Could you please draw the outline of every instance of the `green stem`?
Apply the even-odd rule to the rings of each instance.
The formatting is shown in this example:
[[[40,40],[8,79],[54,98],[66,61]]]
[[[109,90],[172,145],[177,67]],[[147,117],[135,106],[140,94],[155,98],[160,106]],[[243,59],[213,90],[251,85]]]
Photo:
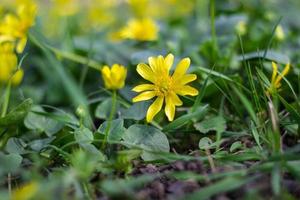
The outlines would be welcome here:
[[[104,150],[106,145],[110,129],[112,120],[114,116],[116,108],[117,93],[115,89],[112,93],[112,106],[107,126],[105,130],[105,134],[104,139],[102,143],[102,149]]]
[[[210,0],[210,10],[211,26],[211,30],[212,38],[215,44],[216,42],[216,37],[215,22],[215,0]]]
[[[211,27],[211,34],[213,45],[213,58],[214,60],[217,59],[218,52],[216,51],[218,51],[217,36],[215,26],[215,0],[210,0],[210,11]]]
[[[4,97],[4,101],[2,106],[1,117],[5,117],[6,113],[7,113],[9,101],[10,99],[11,85],[11,81],[9,81],[5,91]]]

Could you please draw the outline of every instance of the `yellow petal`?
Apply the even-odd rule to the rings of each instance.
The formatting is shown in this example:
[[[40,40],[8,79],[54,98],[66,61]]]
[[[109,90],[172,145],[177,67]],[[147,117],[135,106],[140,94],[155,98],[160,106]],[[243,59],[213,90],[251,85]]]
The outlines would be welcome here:
[[[184,85],[193,81],[197,79],[197,75],[193,74],[188,74],[184,75],[180,80],[180,82],[183,86]]]
[[[173,121],[175,114],[175,106],[173,102],[171,97],[169,96],[168,95],[165,99],[165,104],[166,102],[165,109],[165,113],[169,121]]]
[[[144,92],[133,98],[132,101],[135,102],[143,101],[148,100],[154,97],[155,95],[156,97],[156,93],[153,91],[148,91]]]
[[[27,38],[26,37],[22,37],[24,38],[21,38],[18,42],[16,49],[17,53],[22,53],[23,52],[27,42]]]
[[[124,87],[127,71],[125,67],[121,65],[117,64],[114,64],[111,69],[111,82],[114,88],[112,89],[119,89]]]
[[[175,71],[172,77],[175,79],[182,77],[186,72],[190,65],[190,60],[189,58],[185,58],[181,60],[176,67]]]
[[[22,80],[24,75],[24,71],[21,69],[16,72],[15,73],[12,78],[11,81],[12,81],[12,85],[15,86],[19,85],[20,84]]]
[[[150,66],[153,72],[154,71],[155,71],[157,67],[156,68],[157,64],[157,58],[155,57],[149,57],[148,60]]]
[[[281,81],[283,77],[287,75],[290,69],[290,64],[288,63],[285,67],[282,73],[278,75],[275,81],[275,86],[276,84],[277,88],[281,86],[280,81]]]
[[[112,88],[111,77],[111,72],[108,66],[104,66],[101,71],[103,82],[104,80],[104,84],[107,89],[111,89]]]
[[[272,62],[272,66],[273,70],[272,75],[271,84],[274,84],[275,82],[276,77],[278,72],[278,67],[276,63],[274,62]]]
[[[290,69],[290,63],[286,64],[286,65],[282,73],[281,73],[283,77],[287,75]]]
[[[139,63],[141,64],[138,64],[137,68],[137,72],[145,79],[149,81],[154,83],[155,81],[155,77],[153,72],[149,66],[143,63]]]
[[[148,123],[152,121],[155,115],[161,110],[163,103],[164,98],[162,97],[157,97],[156,99],[151,105],[148,109],[146,119]]]
[[[171,68],[173,64],[174,60],[174,55],[172,54],[168,54],[165,58],[165,63],[168,73]]]
[[[198,90],[190,86],[181,86],[183,87],[178,87],[180,88],[176,89],[176,93],[183,96],[188,95],[194,96],[198,95]]]
[[[38,191],[39,190],[39,186],[37,182],[30,182],[13,191],[11,199],[14,200],[23,200],[32,199]]]
[[[143,84],[139,85],[133,88],[132,91],[138,92],[142,92],[148,90],[152,90],[156,87],[152,84]]]
[[[174,105],[179,106],[181,106],[183,103],[177,95],[173,92],[172,92],[169,94],[171,99],[174,104]]]

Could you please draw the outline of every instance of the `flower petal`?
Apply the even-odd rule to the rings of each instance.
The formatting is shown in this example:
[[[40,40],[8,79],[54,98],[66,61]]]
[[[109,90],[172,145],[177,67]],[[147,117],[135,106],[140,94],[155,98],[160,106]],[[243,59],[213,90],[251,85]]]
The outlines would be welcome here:
[[[148,100],[154,97],[155,95],[156,97],[156,93],[153,91],[148,91],[144,92],[133,98],[132,101],[135,102],[143,101]]]
[[[172,92],[169,94],[171,99],[174,104],[174,105],[179,106],[181,106],[183,103],[177,95],[173,92]]]
[[[285,67],[283,71],[282,70],[282,74],[281,72],[277,77],[275,81],[275,85],[276,85],[278,89],[281,85],[280,83],[283,78],[283,77],[287,75],[290,69],[290,64],[288,63]]]
[[[185,85],[185,86],[180,87],[176,89],[176,93],[183,96],[188,95],[194,96],[198,95],[198,90],[190,86]]]
[[[151,105],[148,109],[146,119],[148,123],[152,121],[155,115],[161,110],[163,103],[164,97],[157,97],[156,99]]]
[[[149,57],[148,60],[150,66],[153,71],[155,71],[155,70],[157,67],[156,68],[157,64],[157,58],[155,57]]]
[[[274,62],[272,62],[273,73],[272,74],[271,84],[274,84],[275,82],[276,77],[278,72],[278,67],[276,63]]]
[[[193,74],[188,74],[184,75],[180,80],[180,82],[183,86],[184,85],[193,81],[197,79],[197,75]]]
[[[181,60],[176,67],[176,68],[172,77],[175,79],[176,79],[182,76],[186,73],[187,70],[190,65],[190,60],[189,58],[185,58]]]
[[[142,84],[140,85],[139,85],[133,88],[132,91],[139,92],[141,92],[149,90],[153,90],[155,87],[155,85],[151,84]]]
[[[168,73],[171,68],[173,64],[174,60],[174,55],[172,54],[168,54],[165,58],[165,63]]]
[[[166,102],[165,109],[165,113],[169,121],[173,121],[175,114],[175,106],[172,100],[171,96],[167,96],[165,99],[165,104]]]
[[[137,72],[145,79],[149,81],[154,83],[155,81],[155,77],[153,72],[151,68],[147,65],[143,63],[139,63],[141,64],[138,64],[137,68]]]

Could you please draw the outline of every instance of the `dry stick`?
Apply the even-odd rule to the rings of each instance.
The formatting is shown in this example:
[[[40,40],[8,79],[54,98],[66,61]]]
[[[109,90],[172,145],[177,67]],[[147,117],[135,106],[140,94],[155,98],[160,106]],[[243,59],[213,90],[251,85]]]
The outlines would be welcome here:
[[[209,164],[213,173],[217,172],[217,170],[216,170],[214,162],[209,149],[207,149],[209,148],[205,149],[206,154],[209,162]]]
[[[11,198],[11,192],[12,194],[11,189],[11,173],[8,173],[7,177],[8,185],[8,189],[9,195]]]

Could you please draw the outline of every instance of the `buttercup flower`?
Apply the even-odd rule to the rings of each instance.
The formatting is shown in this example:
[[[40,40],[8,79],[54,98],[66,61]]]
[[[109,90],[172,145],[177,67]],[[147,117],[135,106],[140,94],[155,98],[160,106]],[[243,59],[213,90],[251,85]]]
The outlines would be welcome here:
[[[0,23],[0,41],[4,41],[5,40],[9,41],[13,40],[13,41],[17,42],[17,44],[16,49],[18,53],[22,53],[24,49],[27,42],[27,33],[30,27],[34,26],[34,22],[37,10],[37,5],[31,1],[25,1],[22,3],[20,3],[17,9],[17,15],[11,14],[9,14],[5,15],[4,19]]]
[[[34,182],[30,182],[13,191],[12,194],[12,200],[28,200],[33,198],[37,192],[39,187],[38,183]]]
[[[23,76],[24,73],[22,69],[17,69],[18,61],[16,54],[14,52],[14,47],[13,43],[9,42],[5,42],[5,43],[0,44],[0,84],[6,84],[10,79],[13,86],[14,85],[19,85],[22,80]]]
[[[186,74],[187,70],[190,65],[190,58],[184,58],[178,63],[174,72],[171,77],[169,72],[173,64],[174,58],[173,54],[168,54],[165,58],[161,55],[157,57],[151,57],[148,59],[149,65],[142,63],[137,65],[137,72],[145,79],[151,82],[151,84],[142,84],[135,87],[132,90],[136,92],[143,92],[134,98],[133,97],[133,102],[136,102],[148,100],[157,97],[150,107],[148,109],[146,118],[147,122],[151,122],[155,115],[160,111],[162,107],[165,101],[165,113],[169,121],[171,121],[174,119],[176,106],[181,106],[182,102],[178,96],[179,95],[183,96],[188,95],[194,96],[198,95],[198,90],[190,86],[185,85],[197,79],[197,76],[194,74]]]
[[[284,40],[285,38],[285,34],[283,29],[281,25],[278,25],[275,30],[275,37],[280,41]]]
[[[128,22],[127,26],[120,30],[120,37],[123,39],[130,39],[144,41],[153,41],[157,39],[158,35],[158,27],[157,25],[152,19],[148,18],[145,18],[141,19],[133,19]]]
[[[63,16],[70,16],[74,15],[80,10],[80,6],[79,1],[75,0],[53,0],[53,7],[51,11],[56,15]]]
[[[127,71],[125,67],[121,65],[117,64],[114,64],[111,68],[111,70],[108,66],[104,66],[101,71],[103,80],[104,80],[105,88],[115,90],[123,88],[125,84],[125,82]]]
[[[290,69],[290,65],[289,63],[287,64],[286,65],[284,69],[281,74],[278,74],[278,67],[276,63],[274,62],[272,62],[273,74],[272,72],[271,84],[269,88],[268,87],[268,92],[272,93],[279,89],[281,86],[281,81],[283,78],[283,77],[287,75]]]

